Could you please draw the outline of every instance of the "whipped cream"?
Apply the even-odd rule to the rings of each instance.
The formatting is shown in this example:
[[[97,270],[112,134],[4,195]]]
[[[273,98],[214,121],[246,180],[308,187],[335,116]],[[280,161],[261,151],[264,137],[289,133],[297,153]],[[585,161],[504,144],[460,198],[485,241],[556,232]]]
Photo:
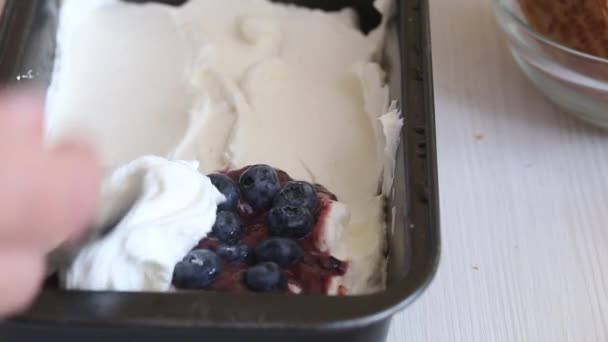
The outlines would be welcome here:
[[[142,155],[155,154],[171,159],[199,161],[203,173],[261,163],[265,163],[284,170],[294,178],[323,184],[339,197],[340,204],[333,205],[320,246],[337,257],[350,262],[346,276],[334,280],[332,288],[345,287],[349,294],[364,294],[384,288],[383,264],[386,234],[384,199],[392,188],[394,160],[403,121],[395,103],[391,104],[383,70],[378,64],[387,21],[394,2],[388,0],[377,0],[376,5],[385,15],[383,24],[367,36],[358,32],[352,10],[330,13],[260,0],[193,0],[178,8],[157,4],[135,5],[112,0],[67,0],[62,10],[58,40],[59,52],[48,100],[48,136],[51,142],[66,136],[83,136],[94,141],[102,152],[105,167],[110,171]],[[103,288],[107,285],[99,279],[96,288]]]
[[[210,232],[215,221],[217,205],[225,200],[224,196],[213,186],[209,178],[197,172],[198,162],[170,161],[160,157],[144,156],[116,170],[103,184],[101,194],[101,203],[110,203],[130,197],[136,197],[135,205],[107,236],[88,245],[78,253],[73,263],[62,277],[66,287],[88,290],[154,291],[168,291],[171,287],[173,268],[200,240]]]

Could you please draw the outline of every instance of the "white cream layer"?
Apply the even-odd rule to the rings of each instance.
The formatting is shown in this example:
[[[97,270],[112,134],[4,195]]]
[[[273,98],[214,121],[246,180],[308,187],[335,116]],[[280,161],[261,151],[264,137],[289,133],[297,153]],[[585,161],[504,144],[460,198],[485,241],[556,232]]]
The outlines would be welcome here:
[[[204,173],[229,167],[236,168],[251,164],[266,163],[285,170],[294,178],[312,181],[325,185],[349,208],[350,215],[335,214],[344,229],[328,229],[332,255],[350,261],[349,273],[335,283],[347,287],[350,294],[362,294],[382,289],[385,228],[383,195],[391,188],[395,153],[402,122],[398,109],[390,106],[384,73],[375,60],[382,44],[384,25],[366,37],[356,29],[351,12],[330,13],[271,3],[265,0],[192,0],[181,9],[154,4],[141,6],[109,0],[67,0],[62,12],[59,39],[59,56],[49,93],[48,114],[48,131],[51,141],[67,136],[78,135],[93,140],[102,152],[106,168],[110,171],[142,155],[155,154],[173,159],[198,160]],[[391,0],[380,0],[376,4],[385,14],[390,12]]]

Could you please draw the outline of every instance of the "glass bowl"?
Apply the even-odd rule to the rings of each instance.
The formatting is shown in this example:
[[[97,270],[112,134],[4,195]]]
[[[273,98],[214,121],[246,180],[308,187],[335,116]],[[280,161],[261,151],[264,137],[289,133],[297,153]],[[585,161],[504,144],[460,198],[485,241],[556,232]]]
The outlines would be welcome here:
[[[560,44],[541,34],[527,23],[520,6],[520,0],[494,0],[494,8],[498,21],[508,40],[510,48],[516,62],[535,86],[553,102],[565,111],[583,120],[604,128],[608,128],[608,60],[577,51]]]

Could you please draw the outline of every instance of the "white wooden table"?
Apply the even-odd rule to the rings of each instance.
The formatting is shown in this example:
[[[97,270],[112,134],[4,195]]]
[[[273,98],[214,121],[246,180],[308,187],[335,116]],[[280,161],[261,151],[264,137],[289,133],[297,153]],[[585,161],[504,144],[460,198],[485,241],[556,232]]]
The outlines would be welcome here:
[[[608,134],[579,122],[561,113],[530,85],[514,64],[493,16],[491,0],[431,0],[431,15],[435,81],[442,236],[442,256],[439,271],[432,285],[418,301],[395,318],[389,341],[553,341],[608,341]]]

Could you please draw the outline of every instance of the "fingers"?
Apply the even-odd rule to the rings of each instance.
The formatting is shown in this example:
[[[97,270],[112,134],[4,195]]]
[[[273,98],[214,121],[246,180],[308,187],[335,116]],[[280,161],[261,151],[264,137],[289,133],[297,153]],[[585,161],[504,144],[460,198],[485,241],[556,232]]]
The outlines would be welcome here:
[[[52,181],[47,180],[41,185],[42,191],[47,196],[38,196],[38,209],[41,213],[40,217],[51,223],[45,232],[52,234],[57,233],[57,237],[63,242],[72,236],[77,235],[82,231],[89,228],[97,203],[101,177],[101,169],[98,163],[96,155],[92,149],[86,145],[78,143],[65,143],[50,152],[49,163],[49,176]],[[38,227],[43,222],[31,222]],[[55,248],[58,244],[54,244],[50,247]]]
[[[13,89],[3,91],[0,95],[0,126],[12,129],[2,133],[30,139],[34,139],[35,142],[42,143],[44,117],[43,119],[44,106],[43,95],[34,89],[20,90]],[[2,139],[8,138],[3,135]]]
[[[84,145],[66,144],[50,151],[31,149],[23,146],[16,151],[9,153],[11,162],[0,168],[0,223],[0,244],[21,245],[35,247],[48,251],[87,226],[95,207],[100,176],[98,165],[94,153]]]
[[[4,93],[0,98],[0,200],[0,246],[21,246],[38,249],[44,252],[49,251],[71,236],[86,228],[95,208],[100,178],[100,169],[94,151],[80,143],[67,143],[48,150],[42,144],[42,106],[31,100],[27,100],[27,95],[14,95],[9,100]]]
[[[0,267],[4,272],[3,281],[0,281],[0,292],[1,296],[0,305],[0,317],[20,311],[27,307],[35,296],[41,285],[43,277],[44,271],[43,257],[39,254],[28,251],[17,250],[13,249],[0,251]]]
[[[45,255],[64,241],[86,228],[95,208],[101,174],[95,152],[81,143],[67,143],[50,149],[43,146],[43,108],[42,101],[36,101],[31,94],[0,93],[0,267],[3,271],[3,277],[0,283],[0,316],[16,312],[28,306],[41,285],[44,273]]]

